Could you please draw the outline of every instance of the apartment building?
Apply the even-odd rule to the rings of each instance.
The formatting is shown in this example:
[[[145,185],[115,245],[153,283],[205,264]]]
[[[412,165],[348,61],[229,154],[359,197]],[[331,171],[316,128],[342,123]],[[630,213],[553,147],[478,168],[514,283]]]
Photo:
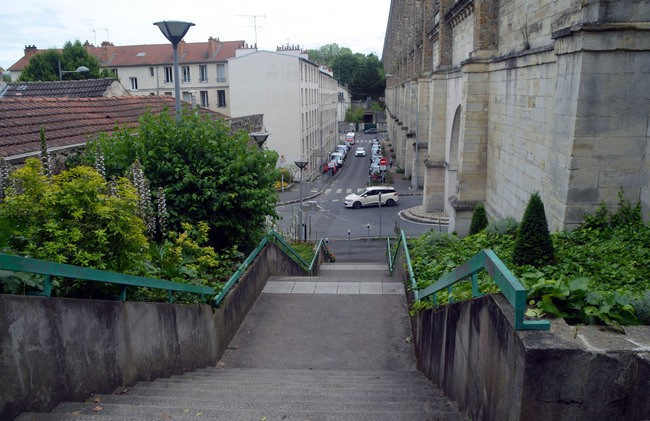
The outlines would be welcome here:
[[[350,96],[348,90],[339,84],[328,69],[308,60],[307,52],[296,46],[286,46],[274,51],[247,51],[239,49],[236,57],[227,60],[230,74],[230,112],[233,117],[254,114],[263,114],[265,128],[270,134],[266,144],[269,149],[276,150],[280,156],[280,165],[295,169],[294,160],[307,160],[309,164],[306,169],[307,173],[316,172],[324,160],[326,154],[334,149],[337,144],[342,143],[337,122],[344,120],[345,110],[350,106]]]
[[[211,109],[225,115],[230,115],[229,82],[228,59],[235,57],[237,50],[254,51],[254,46],[249,46],[243,41],[221,41],[217,38],[210,37],[207,42],[190,43],[180,42],[178,48],[180,85],[182,100]],[[87,42],[83,45],[90,54],[99,60],[101,67],[114,71],[125,89],[132,95],[174,95],[173,51],[170,43],[149,45],[116,46],[109,42],[104,41],[98,48]],[[39,50],[34,46],[25,46],[25,56],[9,68],[12,80],[17,80],[31,57],[46,50]]]

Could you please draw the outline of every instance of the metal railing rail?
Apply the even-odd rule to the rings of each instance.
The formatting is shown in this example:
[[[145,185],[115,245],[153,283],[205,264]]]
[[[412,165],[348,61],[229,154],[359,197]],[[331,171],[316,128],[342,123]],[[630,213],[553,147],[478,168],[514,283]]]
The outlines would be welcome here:
[[[417,282],[414,275],[406,241],[404,231],[400,229],[398,239],[394,256],[391,256],[390,238],[387,238],[387,244],[389,263],[389,272],[392,276],[399,255],[399,251],[403,249],[406,262],[407,271],[409,276],[409,280],[410,288],[414,296],[414,301],[419,302],[420,298],[420,293],[417,287]]]
[[[0,269],[9,271],[30,273],[44,276],[43,292],[34,292],[30,294],[51,297],[52,287],[52,277],[60,277],[104,283],[117,284],[122,287],[119,299],[126,302],[126,293],[127,287],[144,287],[169,291],[169,303],[173,302],[173,292],[185,292],[199,294],[205,302],[205,295],[214,295],[214,288],[187,284],[169,281],[95,269],[72,265],[10,255],[0,253]]]
[[[257,247],[249,255],[225,284],[221,291],[214,297],[214,305],[218,308],[225,297],[230,290],[239,280],[248,267],[267,244],[271,240],[279,242],[286,253],[295,258],[300,266],[311,273],[311,266],[287,243],[284,240],[278,233],[272,230],[262,239]]]
[[[514,309],[514,330],[550,330],[550,323],[545,320],[524,320],[524,315],[526,308],[527,291],[523,286],[492,250],[487,249],[480,252],[452,271],[444,275],[434,283],[420,290],[417,289],[417,283],[413,274],[410,258],[403,231],[401,231],[396,252],[391,262],[390,272],[392,273],[400,249],[398,245],[402,244],[407,263],[411,288],[416,302],[428,296],[433,294],[433,304],[437,305],[437,293],[447,288],[450,298],[453,285],[471,276],[473,298],[483,295],[478,290],[478,273],[485,269]],[[390,259],[390,240],[387,247]]]

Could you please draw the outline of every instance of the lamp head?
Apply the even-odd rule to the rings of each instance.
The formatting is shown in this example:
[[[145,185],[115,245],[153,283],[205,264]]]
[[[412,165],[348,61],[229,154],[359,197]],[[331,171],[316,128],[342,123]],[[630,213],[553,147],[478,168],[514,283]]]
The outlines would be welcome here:
[[[269,132],[254,132],[256,133],[251,133],[250,136],[253,137],[260,148],[261,149],[269,136]]]
[[[195,25],[194,23],[178,21],[160,21],[153,24],[158,26],[163,34],[173,45],[177,45],[181,41],[188,31],[190,27]]]
[[[303,160],[298,160],[293,162],[302,170],[307,166],[308,162],[309,161]]]

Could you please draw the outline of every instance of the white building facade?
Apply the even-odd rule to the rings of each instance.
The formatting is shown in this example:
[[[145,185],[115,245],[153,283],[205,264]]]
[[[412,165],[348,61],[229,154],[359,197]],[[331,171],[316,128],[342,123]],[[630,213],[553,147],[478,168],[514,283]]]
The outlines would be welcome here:
[[[315,174],[320,171],[326,155],[333,150],[337,144],[342,143],[337,122],[344,119],[345,111],[350,105],[349,92],[339,84],[329,71],[308,60],[305,52],[296,47],[287,47],[276,51],[252,51],[238,50],[236,57],[228,60],[228,66],[230,77],[230,112],[233,117],[255,114],[263,114],[265,128],[270,134],[266,144],[269,149],[276,150],[280,157],[279,165],[295,170],[294,160],[305,160],[309,162],[305,174]]]

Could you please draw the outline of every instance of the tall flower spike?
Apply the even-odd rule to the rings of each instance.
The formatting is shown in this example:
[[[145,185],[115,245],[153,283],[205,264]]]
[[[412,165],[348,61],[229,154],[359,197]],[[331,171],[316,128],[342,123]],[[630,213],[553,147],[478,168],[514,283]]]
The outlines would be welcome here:
[[[158,189],[158,221],[160,229],[161,237],[163,240],[166,236],[167,232],[167,222],[166,199],[164,190],[161,186]]]
[[[96,141],[95,158],[95,168],[101,176],[105,179],[106,179],[106,175],[104,159],[101,143],[97,142]]]

